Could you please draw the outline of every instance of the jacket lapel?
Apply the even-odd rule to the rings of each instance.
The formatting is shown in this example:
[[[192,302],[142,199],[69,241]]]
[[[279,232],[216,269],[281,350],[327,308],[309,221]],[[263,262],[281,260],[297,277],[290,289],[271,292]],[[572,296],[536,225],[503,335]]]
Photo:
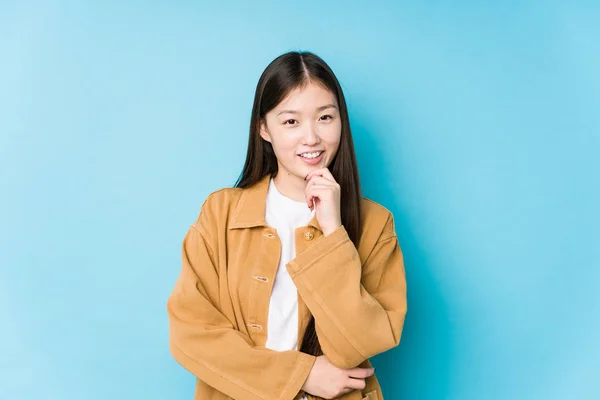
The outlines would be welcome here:
[[[228,229],[236,229],[257,227],[261,226],[265,227],[268,226],[265,219],[266,205],[266,199],[272,174],[267,174],[259,181],[253,185],[244,189],[236,207],[234,211],[231,223]],[[316,212],[307,225],[322,231],[316,217]]]

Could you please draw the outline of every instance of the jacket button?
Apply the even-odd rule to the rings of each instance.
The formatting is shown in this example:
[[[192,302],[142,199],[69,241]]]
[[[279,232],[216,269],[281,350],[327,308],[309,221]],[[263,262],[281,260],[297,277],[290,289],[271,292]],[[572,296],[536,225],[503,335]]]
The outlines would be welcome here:
[[[314,238],[314,234],[310,231],[306,231],[308,232],[305,232],[304,236],[306,240],[312,240]]]

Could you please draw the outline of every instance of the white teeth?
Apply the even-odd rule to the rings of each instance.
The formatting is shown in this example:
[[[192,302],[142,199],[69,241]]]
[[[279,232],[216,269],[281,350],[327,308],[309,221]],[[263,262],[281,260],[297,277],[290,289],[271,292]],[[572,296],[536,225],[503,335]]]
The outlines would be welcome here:
[[[322,152],[323,151],[318,151],[320,152],[309,153],[305,153],[301,154],[302,157],[307,158],[315,158],[319,156]]]

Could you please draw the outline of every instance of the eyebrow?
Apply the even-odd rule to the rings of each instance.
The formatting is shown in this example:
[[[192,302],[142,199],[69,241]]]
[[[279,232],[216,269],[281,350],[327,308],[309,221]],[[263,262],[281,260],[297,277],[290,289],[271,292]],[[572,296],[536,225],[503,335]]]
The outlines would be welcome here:
[[[317,111],[321,111],[328,108],[336,108],[337,110],[337,106],[333,104],[328,104],[317,108]],[[276,115],[280,115],[286,113],[294,114],[298,114],[298,111],[294,110],[282,110]]]

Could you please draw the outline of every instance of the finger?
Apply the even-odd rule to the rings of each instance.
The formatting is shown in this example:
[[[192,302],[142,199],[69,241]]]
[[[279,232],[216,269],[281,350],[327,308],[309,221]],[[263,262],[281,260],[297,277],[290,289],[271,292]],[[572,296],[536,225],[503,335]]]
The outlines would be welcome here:
[[[330,170],[328,168],[324,168],[323,170],[323,174],[322,176],[337,183],[337,182]]]
[[[356,389],[350,388],[344,388],[344,389],[340,391],[339,395],[344,395],[351,392],[355,390]]]
[[[307,190],[305,194],[306,201],[309,207],[310,207],[315,198],[317,198],[320,200],[326,199],[333,195],[336,189],[334,186],[326,185],[311,185]]]
[[[305,176],[305,180],[309,181],[307,180],[311,179],[309,178],[315,175],[321,175],[321,177],[324,173],[324,171],[323,170],[327,168],[320,168],[311,171]]]
[[[315,184],[310,186],[306,189],[305,194],[309,194],[317,192],[322,194],[335,192],[336,188],[336,187],[330,184]]]
[[[321,176],[314,175],[306,185],[305,190],[305,196],[308,207],[312,209],[312,198],[313,196],[309,196],[310,190],[320,185],[325,186],[331,187],[334,191],[339,188],[339,184],[335,182]]]
[[[315,176],[315,175],[324,177],[325,178],[337,183],[337,182],[333,176],[328,168],[321,168],[310,172],[305,179],[307,181],[311,179],[311,177]]]
[[[310,208],[315,198],[317,198],[320,200],[325,199],[332,195],[335,191],[335,187],[328,185],[311,185],[305,193],[305,197],[308,205]]]
[[[361,379],[349,378],[345,385],[346,387],[347,388],[357,390],[355,389],[361,390],[365,388],[366,384],[365,380]]]
[[[312,171],[307,175],[305,181],[309,181],[313,178],[318,176],[329,180],[337,183],[335,179],[328,169],[324,168],[326,169],[321,169],[313,171]]]
[[[328,188],[333,191],[338,190],[339,190],[337,184],[334,183],[323,178],[317,180],[317,178],[314,178],[306,185],[305,190],[305,195],[307,195],[312,190],[316,188]]]
[[[374,371],[374,368],[353,368],[348,370],[347,369],[348,376],[354,378],[359,378],[363,379],[373,375]]]
[[[332,185],[328,185],[317,184],[313,185],[312,185],[306,189],[305,194],[306,195],[324,195],[328,196],[336,191],[336,187]]]
[[[308,181],[306,185],[307,186],[312,185],[316,183],[329,185],[338,186],[337,182],[331,180],[325,177],[324,177],[317,175],[313,175]]]

